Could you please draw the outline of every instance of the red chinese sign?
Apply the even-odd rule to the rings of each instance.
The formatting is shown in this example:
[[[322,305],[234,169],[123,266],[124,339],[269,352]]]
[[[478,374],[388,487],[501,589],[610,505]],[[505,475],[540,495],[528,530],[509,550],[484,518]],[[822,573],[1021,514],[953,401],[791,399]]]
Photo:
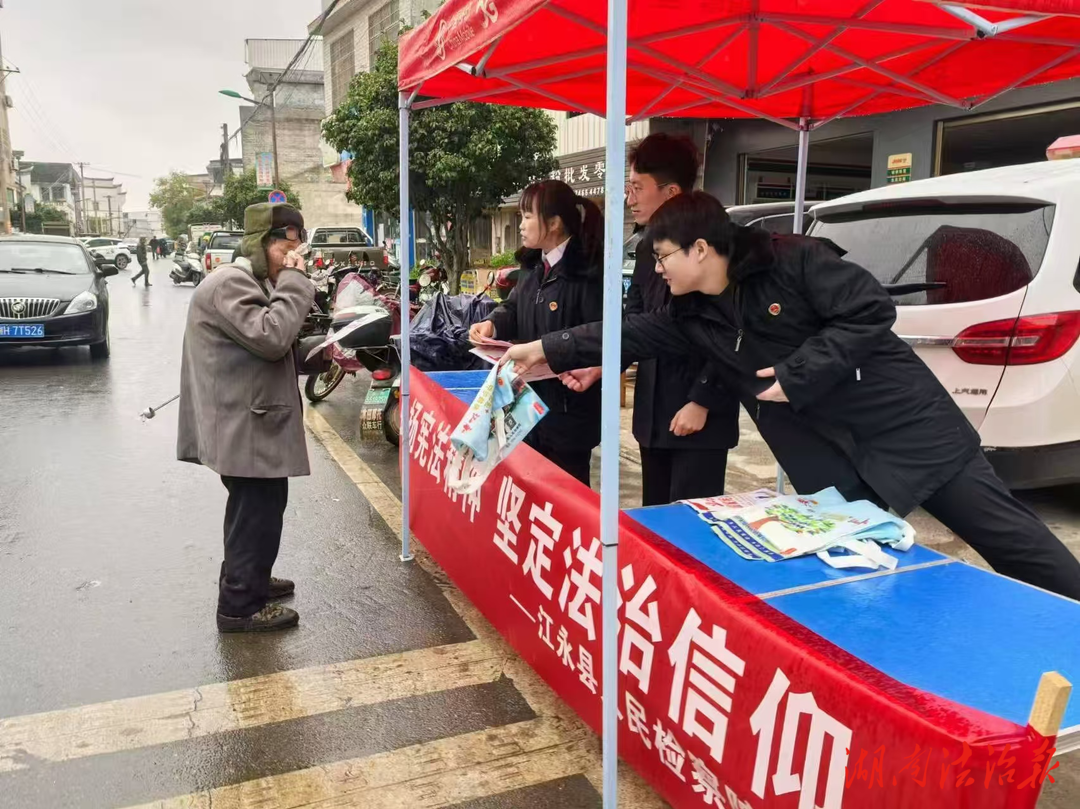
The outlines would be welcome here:
[[[898,807],[1004,807],[1022,809],[1034,807],[1049,768],[1048,741],[1031,730],[897,683],[708,569],[623,514],[617,559],[619,588],[620,752],[673,806],[736,809],[840,809]],[[457,458],[448,438],[467,407],[419,372],[413,371],[408,454],[412,475],[413,531],[450,577],[548,684],[597,732],[600,727],[602,547],[598,538],[599,496],[523,445],[516,449],[474,494],[460,497],[447,485],[446,470]]]

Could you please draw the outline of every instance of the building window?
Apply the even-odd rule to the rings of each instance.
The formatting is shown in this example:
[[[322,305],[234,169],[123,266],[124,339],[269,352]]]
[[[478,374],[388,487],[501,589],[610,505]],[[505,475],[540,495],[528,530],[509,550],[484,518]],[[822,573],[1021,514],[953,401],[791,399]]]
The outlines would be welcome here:
[[[344,101],[352,78],[355,74],[354,43],[353,29],[349,29],[343,36],[332,42],[330,46],[331,64],[330,68],[331,78],[331,102],[335,110]]]
[[[368,20],[369,30],[369,65],[374,65],[378,51],[382,44],[387,41],[393,41],[396,37],[400,28],[399,0],[390,0],[371,14]]]

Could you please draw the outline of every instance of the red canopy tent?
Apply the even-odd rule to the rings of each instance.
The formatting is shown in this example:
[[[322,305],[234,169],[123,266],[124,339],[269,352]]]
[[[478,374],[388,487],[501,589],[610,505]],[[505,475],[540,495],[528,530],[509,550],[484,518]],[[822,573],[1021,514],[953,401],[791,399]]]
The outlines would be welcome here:
[[[607,165],[625,165],[625,122],[653,116],[766,119],[800,132],[795,222],[801,226],[809,132],[839,117],[880,113],[936,103],[969,110],[1011,89],[1080,76],[1080,0],[988,0],[960,3],[925,0],[628,0],[556,0],[448,0],[427,22],[403,36],[400,45],[401,177],[408,177],[408,111],[462,100],[594,113],[607,118]],[[618,529],[619,370],[621,303],[621,228],[609,227],[606,237],[602,471],[600,537],[604,547],[603,601],[604,627],[603,693],[617,694],[615,557]],[[604,700],[604,805],[615,807],[617,714],[613,700]],[[605,177],[608,222],[623,220],[622,171]],[[404,312],[401,446],[408,446],[408,323]],[[403,560],[409,557],[409,462],[403,464]],[[402,242],[408,241],[409,184],[401,182]]]

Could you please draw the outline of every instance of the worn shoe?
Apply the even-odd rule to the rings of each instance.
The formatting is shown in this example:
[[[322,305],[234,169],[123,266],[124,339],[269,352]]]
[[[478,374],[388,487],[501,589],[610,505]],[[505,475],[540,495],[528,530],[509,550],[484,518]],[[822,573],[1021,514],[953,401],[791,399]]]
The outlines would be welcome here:
[[[272,599],[277,599],[289,596],[294,594],[295,588],[294,582],[290,580],[276,577],[271,577],[269,586],[268,595]]]
[[[255,632],[280,630],[296,626],[299,622],[299,616],[296,611],[274,604],[269,604],[261,610],[253,615],[245,617],[234,617],[217,613],[217,625],[220,632]]]

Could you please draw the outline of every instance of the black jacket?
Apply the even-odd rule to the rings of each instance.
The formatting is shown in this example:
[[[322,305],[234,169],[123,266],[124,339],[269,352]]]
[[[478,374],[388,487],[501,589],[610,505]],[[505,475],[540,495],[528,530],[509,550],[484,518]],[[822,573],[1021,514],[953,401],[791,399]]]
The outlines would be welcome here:
[[[543,282],[544,270],[540,251],[528,251],[521,265],[529,271],[523,274],[507,299],[488,318],[495,326],[497,339],[511,341],[529,341],[538,339],[546,333],[600,320],[602,316],[603,289],[601,268],[587,266],[579,240],[571,238],[562,258],[552,269],[547,281]],[[601,387],[596,384],[584,393],[571,392],[558,378],[531,383],[531,387],[549,408],[549,414],[534,427],[535,438],[547,445],[562,449],[591,449],[600,443]]]
[[[139,263],[145,263],[147,259],[147,252],[146,241],[141,240],[137,243],[136,250],[136,258]]]
[[[739,400],[732,392],[714,383],[706,369],[705,358],[698,352],[691,352],[679,358],[639,360],[634,390],[633,433],[640,446],[647,448],[694,450],[725,450],[738,444]],[[656,265],[649,238],[638,241],[633,275],[627,294],[625,311],[627,315],[648,313],[663,310],[672,299],[667,284],[655,270]],[[691,401],[709,410],[705,425],[701,431],[687,436],[677,436],[669,430],[671,422],[680,409]]]
[[[813,238],[772,235],[758,229],[739,228],[731,263],[729,287],[719,297],[693,293],[675,298],[664,312],[628,316],[623,329],[623,360],[703,352],[743,402],[798,491],[805,492],[853,469],[888,505],[904,516],[956,475],[980,449],[979,436],[926,365],[891,331],[896,310],[887,293],[868,271],[841,258],[833,248]],[[557,371],[598,364],[601,354],[598,323],[545,336],[543,342],[550,366]],[[755,396],[773,383],[756,377],[756,370],[773,367],[790,404],[759,403]]]

